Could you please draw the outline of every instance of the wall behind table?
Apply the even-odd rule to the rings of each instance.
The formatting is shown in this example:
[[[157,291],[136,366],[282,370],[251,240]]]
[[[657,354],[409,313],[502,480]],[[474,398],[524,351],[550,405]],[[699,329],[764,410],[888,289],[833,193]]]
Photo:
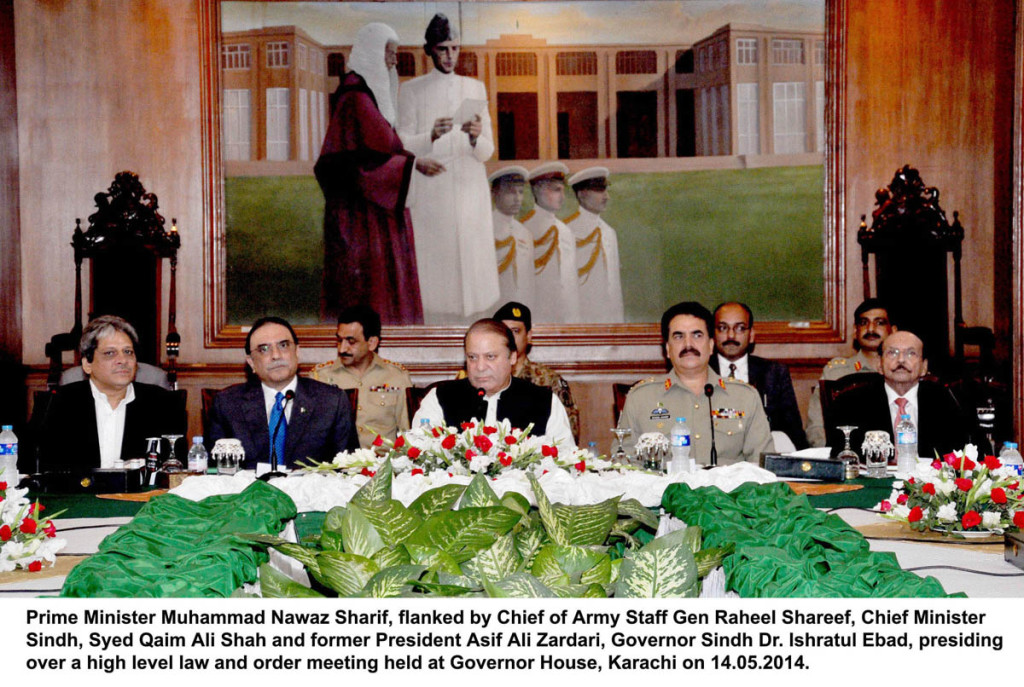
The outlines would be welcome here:
[[[183,338],[182,364],[239,364],[241,350],[203,350],[203,255],[197,0],[96,0],[71,2],[16,0],[15,7],[19,152],[24,362],[41,367],[44,347],[51,334],[71,328],[74,272],[70,242],[75,217],[85,218],[94,211],[93,194],[105,190],[119,170],[137,171],[145,187],[159,196],[163,215],[177,218],[182,234],[178,287],[179,329]],[[1013,0],[970,4],[929,0],[848,0],[848,127],[846,203],[848,234],[846,287],[849,313],[860,300],[859,250],[854,239],[859,214],[871,212],[875,187],[888,183],[894,170],[905,162],[918,166],[928,184],[941,187],[943,208],[960,210],[969,238],[964,257],[964,302],[969,323],[994,325],[1000,334],[1008,333],[1008,264],[996,257],[995,246],[1004,245],[1009,226],[1009,138],[1012,101]],[[847,351],[845,344],[762,346],[760,355],[818,361]],[[451,361],[459,352],[411,348],[384,353],[409,365],[421,378],[431,375],[439,355]],[[609,382],[641,378],[616,363],[598,382],[566,365],[571,384],[610,389]],[[588,349],[561,350],[556,361],[590,360],[605,354]],[[332,349],[305,349],[302,360],[312,364],[333,357]],[[590,409],[607,405],[600,390]],[[657,349],[649,346],[648,364],[657,359]]]

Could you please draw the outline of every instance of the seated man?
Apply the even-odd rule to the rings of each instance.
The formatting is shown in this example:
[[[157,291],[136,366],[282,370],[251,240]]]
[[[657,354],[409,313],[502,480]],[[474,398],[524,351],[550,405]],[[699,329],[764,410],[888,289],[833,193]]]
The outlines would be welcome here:
[[[360,446],[368,449],[379,434],[393,441],[399,432],[410,429],[406,401],[406,389],[412,385],[409,375],[404,367],[377,355],[381,332],[381,321],[379,316],[370,306],[347,307],[339,316],[336,336],[337,340],[338,359],[317,365],[311,373],[310,378],[344,389],[358,389],[358,406],[356,410],[356,424]]]
[[[852,374],[878,374],[881,369],[880,353],[882,342],[888,335],[898,329],[891,323],[886,305],[880,299],[872,298],[864,301],[856,309],[854,315],[853,356],[833,358],[823,369],[819,379],[834,381]],[[814,384],[808,406],[807,439],[812,446],[819,447],[826,445],[826,437],[819,385]]]
[[[457,426],[474,418],[488,424],[507,419],[514,427],[522,429],[533,423],[532,436],[544,436],[560,448],[576,448],[565,409],[552,391],[511,376],[518,357],[515,339],[507,326],[496,320],[484,319],[476,321],[467,331],[464,342],[467,377],[442,383],[429,391],[413,419],[413,426],[418,427],[423,419],[436,426]]]
[[[330,460],[339,452],[358,448],[358,439],[352,424],[352,411],[345,392],[332,386],[298,376],[298,339],[287,320],[275,317],[264,317],[255,322],[248,333],[245,344],[246,360],[258,380],[232,386],[215,395],[210,414],[211,425],[207,430],[206,438],[209,448],[220,438],[239,438],[245,451],[245,468],[252,469],[259,463],[271,463],[272,451],[280,467],[294,467],[298,460]]]
[[[132,325],[117,316],[101,316],[89,322],[83,331],[79,346],[83,370],[89,379],[61,386],[50,403],[45,415],[40,443],[40,466],[42,470],[78,470],[113,467],[116,460],[146,457],[147,438],[170,434],[184,434],[186,427],[184,410],[175,394],[160,387],[134,381],[137,369],[136,352],[138,337]]]
[[[772,430],[785,433],[797,449],[807,448],[808,444],[790,374],[786,365],[751,354],[755,340],[754,318],[749,307],[744,303],[732,302],[719,305],[714,311],[715,325],[715,344],[716,354],[712,356],[710,363],[712,369],[724,377],[746,382],[758,390]]]
[[[918,456],[929,458],[963,448],[970,440],[971,425],[947,388],[937,383],[921,379],[928,371],[922,342],[915,334],[905,330],[889,334],[880,348],[882,356],[882,374],[873,379],[870,385],[851,390],[835,399],[833,416],[835,424],[828,427],[828,439],[834,456],[844,447],[844,439],[837,426],[850,425],[858,427],[851,435],[851,445],[859,454],[865,431],[872,430],[887,431],[893,439],[895,426],[901,414],[909,414],[918,431]]]
[[[712,446],[711,423],[713,418],[719,466],[743,461],[758,462],[762,453],[775,450],[769,425],[757,390],[743,382],[721,378],[708,366],[712,351],[713,317],[700,303],[684,302],[670,307],[662,316],[661,329],[666,355],[673,369],[666,375],[639,382],[628,393],[619,423],[619,427],[632,429],[632,434],[624,444],[631,448],[642,433],[659,432],[669,436],[676,417],[685,417],[691,433],[691,456],[699,464],[709,464]]]

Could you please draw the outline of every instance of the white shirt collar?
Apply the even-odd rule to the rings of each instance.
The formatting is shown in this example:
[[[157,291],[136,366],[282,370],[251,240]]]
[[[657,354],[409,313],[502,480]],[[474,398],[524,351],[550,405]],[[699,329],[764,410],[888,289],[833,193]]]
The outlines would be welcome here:
[[[123,399],[119,402],[117,406],[112,408],[109,403],[108,397],[101,391],[98,388],[91,378],[89,380],[90,388],[94,399],[97,403],[102,402],[109,409],[115,411],[120,410],[122,406],[125,406],[135,400],[134,386],[133,383],[129,383],[126,388],[126,393]]]
[[[276,401],[276,396],[278,392],[285,393],[290,390],[295,392],[297,388],[297,384],[298,376],[296,375],[286,386],[279,390],[271,387],[261,382],[261,386],[263,393],[268,419]],[[291,409],[294,405],[294,401],[285,406],[285,411],[286,419],[290,420]]]
[[[749,367],[749,355],[745,354],[737,360],[731,361],[719,353],[715,353],[718,357],[720,376],[724,378],[729,378],[730,363],[736,366],[735,378],[748,383],[750,382]]]
[[[915,385],[904,394],[900,395],[887,383],[885,385],[885,389],[889,405],[895,405],[896,398],[906,398],[911,406],[918,406],[918,397],[919,383],[915,383]]]

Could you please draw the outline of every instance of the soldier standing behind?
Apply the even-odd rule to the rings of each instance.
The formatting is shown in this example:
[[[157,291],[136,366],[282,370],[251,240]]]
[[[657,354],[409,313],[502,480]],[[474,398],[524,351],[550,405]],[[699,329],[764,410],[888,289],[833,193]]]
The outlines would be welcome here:
[[[591,167],[578,172],[567,180],[576,195],[579,205],[578,211],[566,219],[565,223],[573,233],[576,243],[576,257],[579,279],[581,322],[608,322],[619,323],[625,320],[618,244],[616,231],[601,217],[609,201],[608,188],[609,169],[602,167]]]
[[[409,429],[409,421],[405,390],[412,385],[408,372],[403,366],[380,357],[376,352],[380,344],[381,322],[377,313],[367,306],[360,305],[348,308],[339,315],[337,333],[338,359],[317,365],[310,375],[313,379],[344,389],[358,389],[356,424],[361,448],[368,448],[378,435],[394,440],[399,432]]]

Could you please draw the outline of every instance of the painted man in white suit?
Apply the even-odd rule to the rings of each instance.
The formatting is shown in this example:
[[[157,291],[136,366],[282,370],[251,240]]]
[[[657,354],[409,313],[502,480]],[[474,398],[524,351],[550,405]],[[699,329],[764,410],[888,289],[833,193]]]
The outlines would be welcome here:
[[[621,322],[625,321],[617,233],[601,216],[609,201],[608,188],[609,169],[602,167],[590,167],[573,175],[568,181],[578,200],[579,210],[564,221],[575,237],[581,314],[582,322]]]
[[[531,232],[534,242],[536,293],[542,295],[533,308],[535,322],[550,323],[580,323],[581,319],[575,240],[571,231],[556,215],[564,204],[565,184],[568,168],[560,162],[548,162],[532,170],[529,179],[536,206],[522,220],[523,225]]]
[[[416,180],[415,199],[410,203],[425,324],[461,322],[491,310],[499,299],[498,275],[495,262],[489,191],[484,162],[493,155],[494,145],[485,87],[482,82],[455,74],[460,48],[459,34],[444,14],[436,14],[427,27],[424,48],[433,61],[433,71],[402,84],[399,94],[398,133],[405,147],[416,155],[437,159],[448,172],[430,178],[420,174]]]
[[[492,218],[494,231],[496,259],[502,300],[536,304],[534,265],[534,249],[532,235],[516,218],[521,209],[528,170],[519,166],[502,167],[490,175],[489,179],[494,207]]]

